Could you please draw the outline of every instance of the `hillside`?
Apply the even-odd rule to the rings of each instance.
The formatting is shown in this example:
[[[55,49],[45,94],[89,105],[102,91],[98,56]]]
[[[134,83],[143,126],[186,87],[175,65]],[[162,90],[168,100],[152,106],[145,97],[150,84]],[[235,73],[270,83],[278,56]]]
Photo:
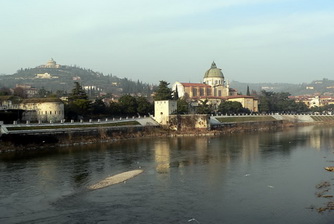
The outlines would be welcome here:
[[[126,78],[120,78],[110,75],[104,75],[103,73],[97,72],[87,69],[74,66],[68,66],[60,65],[62,66],[52,67],[40,66],[33,68],[20,69],[12,75],[4,75],[0,76],[0,87],[6,86],[5,87],[13,88],[17,85],[15,84],[28,85],[39,89],[44,88],[48,90],[55,91],[60,90],[68,92],[72,90],[75,81],[79,82],[83,87],[85,86],[96,89],[103,92],[115,94],[115,95],[132,93],[135,94],[140,93],[144,95],[150,95],[152,92],[152,86],[139,81],[135,82]]]
[[[298,95],[313,94],[320,93],[318,94],[333,96],[334,94],[334,80],[323,79],[321,80],[316,80],[309,83],[296,84],[282,83],[244,83],[236,81],[231,81],[231,87],[236,89],[241,93],[245,94],[247,90],[247,86],[249,86],[250,90],[255,90],[253,91],[259,92],[263,90],[267,91],[278,92],[288,92],[292,95]]]

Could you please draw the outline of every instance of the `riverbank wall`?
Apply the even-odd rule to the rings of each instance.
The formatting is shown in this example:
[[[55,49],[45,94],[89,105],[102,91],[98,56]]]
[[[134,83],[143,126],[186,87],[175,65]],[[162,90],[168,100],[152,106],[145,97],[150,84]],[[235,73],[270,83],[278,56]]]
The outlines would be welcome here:
[[[211,136],[222,135],[230,133],[245,132],[251,132],[275,130],[283,129],[288,127],[309,125],[322,124],[330,124],[329,120],[334,119],[334,116],[322,118],[316,117],[298,117],[291,115],[277,117],[271,116],[267,116],[265,120],[258,121],[259,116],[253,116],[226,116],[231,120],[243,119],[247,121],[239,122],[222,122],[217,120],[225,116],[216,117],[212,116],[209,118],[210,122],[210,126],[206,129],[200,128],[195,128],[175,130],[154,124],[154,120],[150,118],[141,121],[141,125],[116,126],[110,127],[98,126],[100,127],[89,127],[61,129],[14,131],[3,134],[0,139],[0,152],[35,149],[40,148],[47,148],[59,146],[63,146],[83,144],[89,144],[101,142],[110,142],[125,139],[149,137],[170,137],[193,136]]]
[[[59,146],[63,146],[83,144],[88,144],[100,142],[109,142],[124,139],[135,138],[157,135],[161,132],[161,128],[158,126],[123,126],[119,127],[105,127],[83,128],[76,128],[50,131],[42,130],[31,131],[16,133],[9,133],[1,136],[0,147],[0,152],[21,150],[41,148]]]

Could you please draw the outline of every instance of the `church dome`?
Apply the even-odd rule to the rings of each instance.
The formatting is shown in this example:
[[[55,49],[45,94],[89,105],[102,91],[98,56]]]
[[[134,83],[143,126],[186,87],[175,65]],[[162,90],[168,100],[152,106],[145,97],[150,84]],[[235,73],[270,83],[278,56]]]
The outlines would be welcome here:
[[[51,66],[55,66],[56,64],[56,63],[53,59],[52,57],[47,63],[47,65]]]
[[[205,76],[204,74],[204,78],[224,78],[224,76],[220,68],[217,68],[216,64],[214,63],[216,62],[213,62],[210,69],[206,71]]]

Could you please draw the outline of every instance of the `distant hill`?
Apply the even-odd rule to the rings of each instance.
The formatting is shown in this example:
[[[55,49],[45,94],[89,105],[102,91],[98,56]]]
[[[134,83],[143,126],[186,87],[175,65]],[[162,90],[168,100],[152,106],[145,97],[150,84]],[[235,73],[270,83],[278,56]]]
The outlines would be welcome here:
[[[53,67],[37,66],[39,67],[31,68],[21,69],[12,75],[4,75],[0,76],[0,87],[3,86],[13,88],[18,84],[25,84],[37,88],[44,88],[53,91],[61,90],[69,92],[73,89],[75,80],[83,86],[99,89],[101,91],[114,94],[135,94],[139,93],[143,95],[151,95],[153,86],[139,81],[133,81],[126,78],[120,78],[110,75],[104,75],[103,73],[92,71],[91,69],[87,69],[74,66],[63,66]]]
[[[294,84],[284,83],[244,83],[236,81],[232,81],[230,84],[231,87],[237,89],[240,93],[246,94],[247,86],[249,86],[249,89],[257,92],[261,92],[262,90],[276,92],[288,92],[292,95],[298,95],[313,94],[318,93],[324,95],[334,95],[334,80],[325,79],[312,81],[311,83]]]
[[[0,88],[5,87],[14,88],[18,84],[25,84],[39,89],[43,88],[47,90],[55,91],[59,90],[69,92],[73,89],[75,80],[78,82],[84,87],[97,89],[101,92],[110,93],[114,95],[133,94],[148,96],[153,92],[154,86],[139,81],[133,81],[126,78],[120,78],[110,75],[105,75],[102,73],[87,69],[75,66],[59,65],[52,59],[44,65],[38,66],[34,68],[27,68],[18,70],[17,72],[11,75],[0,75]],[[251,91],[253,90],[259,93],[263,90],[277,92],[288,92],[292,95],[301,95],[318,93],[324,95],[334,95],[334,80],[324,79],[320,80],[316,80],[310,83],[295,84],[283,83],[246,83],[235,81],[230,82],[230,86],[235,89],[240,93],[245,94],[248,86]]]

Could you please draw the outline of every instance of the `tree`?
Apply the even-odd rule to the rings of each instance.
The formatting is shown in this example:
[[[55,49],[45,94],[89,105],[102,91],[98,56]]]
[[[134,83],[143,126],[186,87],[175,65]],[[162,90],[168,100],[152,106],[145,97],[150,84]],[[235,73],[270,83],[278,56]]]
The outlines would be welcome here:
[[[218,112],[225,114],[229,114],[244,113],[250,113],[250,111],[248,109],[244,108],[240,102],[230,101],[223,101],[218,107]]]
[[[7,96],[11,95],[11,93],[10,89],[6,87],[2,87],[0,90],[0,96]]]
[[[14,94],[12,95],[20,97],[21,98],[27,98],[27,94],[25,90],[24,89],[20,87],[16,87],[15,89],[14,87]]]
[[[249,86],[247,86],[247,91],[246,95],[248,96],[252,95],[250,93]]]
[[[78,82],[75,82],[75,87],[73,88],[71,93],[68,99],[68,103],[65,108],[65,114],[67,118],[72,119],[77,119],[84,116],[89,114],[91,107],[91,103],[86,93]]]
[[[178,100],[179,98],[177,84],[176,87],[174,94],[173,92],[173,98],[174,100]]]
[[[136,115],[137,113],[137,103],[136,98],[130,95],[124,95],[119,98],[119,105],[122,113],[126,115]]]
[[[84,91],[82,87],[79,83],[80,82],[74,82],[75,86],[72,90],[72,91],[69,97],[69,101],[74,101],[79,99],[88,100],[88,96],[86,92]]]
[[[119,103],[115,102],[111,102],[107,108],[108,114],[114,115],[118,115],[122,112],[121,111]]]
[[[189,106],[188,102],[184,99],[178,99],[177,102],[177,114],[187,114],[189,111]]]
[[[156,91],[155,92],[154,100],[172,100],[173,98],[173,91],[167,86],[170,84],[165,81],[160,81],[160,83]]]
[[[137,105],[137,112],[140,114],[146,114],[153,113],[153,104],[150,103],[147,99],[148,98],[142,97],[137,97],[136,99],[138,107]]]
[[[266,92],[264,89],[259,97],[260,102],[259,105],[259,111],[262,112],[296,112],[300,113],[301,112],[305,112],[309,111],[309,110],[305,104],[301,102],[297,104],[294,100],[289,98],[290,94],[286,92],[274,93],[276,92]]]
[[[94,114],[97,115],[105,115],[107,112],[107,108],[105,104],[102,99],[103,98],[97,98],[91,105],[91,111],[94,116]]]
[[[196,112],[196,113],[201,114],[209,114],[213,112],[212,106],[209,103],[208,105],[208,101],[207,99],[203,101],[202,100],[199,106],[197,107]]]

